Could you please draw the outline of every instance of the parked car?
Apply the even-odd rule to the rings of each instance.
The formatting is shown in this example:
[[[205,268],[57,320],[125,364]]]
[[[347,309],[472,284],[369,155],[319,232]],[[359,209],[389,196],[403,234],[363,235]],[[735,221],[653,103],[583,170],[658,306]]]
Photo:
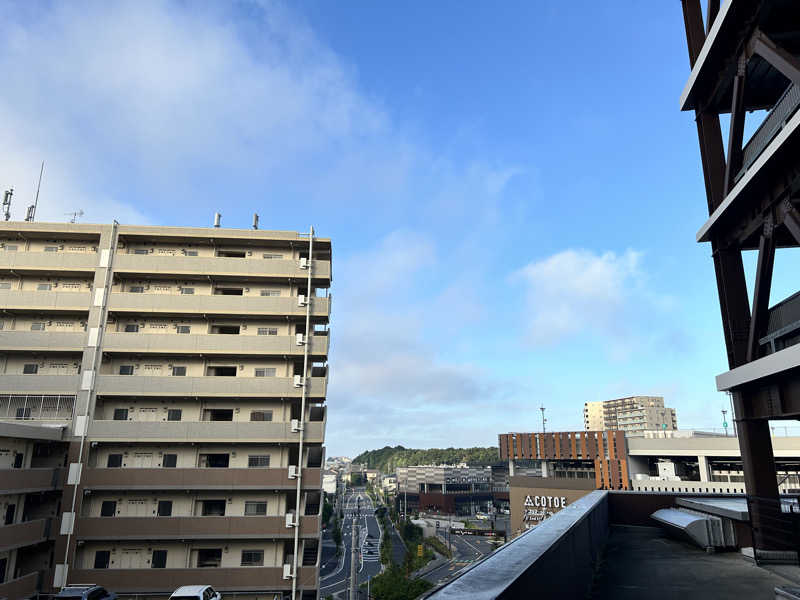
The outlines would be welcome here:
[[[188,586],[182,586],[175,590],[170,597],[169,600],[222,600],[222,595],[218,592],[208,585],[190,585]]]
[[[63,588],[55,597],[59,599],[64,598],[68,598],[76,600],[117,600],[117,595],[100,586],[93,584],[71,584]]]

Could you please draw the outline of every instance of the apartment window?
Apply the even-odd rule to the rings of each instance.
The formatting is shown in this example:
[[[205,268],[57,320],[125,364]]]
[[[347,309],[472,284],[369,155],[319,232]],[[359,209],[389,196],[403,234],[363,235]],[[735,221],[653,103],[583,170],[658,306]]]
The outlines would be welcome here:
[[[201,500],[201,516],[224,516],[225,512],[226,500]]]
[[[261,296],[273,297],[277,297],[281,295],[280,290],[272,289],[262,289],[260,293]]]
[[[204,468],[229,468],[230,454],[199,454],[199,467]]]
[[[30,327],[31,331],[44,331],[46,328],[46,324],[43,322],[33,322]]]
[[[265,253],[261,256],[265,259],[283,259],[283,255],[274,253]]]
[[[194,257],[198,256],[198,251],[196,250],[185,250],[185,255],[188,256],[194,256]]]
[[[117,468],[122,467],[122,454],[109,454],[107,460],[107,468]]]
[[[207,369],[207,376],[220,377],[235,377],[237,373],[237,366],[208,366]]]
[[[0,282],[0,289],[11,289],[11,283],[9,282]]]
[[[51,283],[39,283],[37,286],[37,290],[40,291],[49,291],[53,288]]]
[[[220,567],[222,550],[220,549],[198,549],[197,560],[197,568],[216,568]]]
[[[23,374],[38,374],[38,370],[39,366],[38,364],[24,364],[23,369]]]
[[[241,327],[238,325],[216,325],[211,328],[211,334],[232,335],[239,335]]]
[[[272,377],[276,376],[276,368],[255,368],[255,377]]]
[[[100,514],[101,517],[112,517],[116,515],[116,501],[111,500],[107,500],[102,502]]]
[[[278,336],[278,327],[260,327],[257,331],[258,335],[263,335]]]
[[[113,420],[118,421],[124,421],[128,420],[128,409],[124,408],[115,408],[113,415]]]
[[[6,245],[5,248],[5,250],[10,252],[14,252],[18,251],[18,245]]]
[[[177,333],[180,334],[189,334],[191,330],[191,326],[187,325],[178,325],[176,328]]]
[[[181,290],[181,294],[184,295],[193,295],[195,292],[195,288],[187,287],[182,287]]]
[[[27,420],[31,419],[31,407],[18,407],[16,410],[16,420]]]
[[[269,467],[270,463],[270,455],[248,455],[248,468],[260,468]]]
[[[59,249],[59,247],[57,246],[45,246],[44,251],[47,252],[57,252]]]
[[[168,421],[181,421],[182,417],[182,409],[168,409],[167,418]]]
[[[130,294],[131,293],[143,293],[144,291],[144,287],[142,286],[130,286],[128,290]]]
[[[264,410],[260,411],[251,411],[250,416],[250,421],[272,421],[273,417],[273,411],[269,410]]]
[[[226,250],[218,250],[216,254],[219,257],[245,258],[246,254],[244,251]]]
[[[134,366],[132,365],[120,365],[119,370],[119,375],[133,375],[134,370]]]
[[[172,516],[172,506],[173,502],[170,500],[159,500],[157,507],[157,516]]]
[[[139,332],[139,327],[141,327],[137,324],[126,324],[124,328],[125,333],[126,332]]]
[[[151,568],[166,568],[167,550],[154,550],[152,553],[151,564]]]
[[[213,291],[215,295],[228,295],[241,296],[245,294],[243,288],[217,288]]]
[[[163,454],[162,467],[164,468],[176,468],[177,462],[177,454]]]
[[[94,569],[106,569],[109,567],[110,557],[110,551],[106,550],[99,550],[95,552]]]
[[[244,512],[245,516],[262,516],[266,515],[267,511],[267,501],[245,501],[245,508]]]
[[[263,566],[264,562],[264,550],[242,550],[241,561],[241,566]]]
[[[142,255],[150,254],[149,253],[148,249],[139,248],[135,248],[134,250],[133,248],[133,254]]]
[[[186,376],[186,371],[187,367],[185,366],[173,366],[172,369],[172,376]]]

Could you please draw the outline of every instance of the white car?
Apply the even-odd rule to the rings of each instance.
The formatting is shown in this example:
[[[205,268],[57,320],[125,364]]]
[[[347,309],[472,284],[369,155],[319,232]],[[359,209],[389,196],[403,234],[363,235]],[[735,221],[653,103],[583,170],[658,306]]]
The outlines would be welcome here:
[[[170,597],[169,600],[222,600],[222,595],[213,589],[213,587],[206,585],[192,585],[188,586],[182,586],[175,590]]]

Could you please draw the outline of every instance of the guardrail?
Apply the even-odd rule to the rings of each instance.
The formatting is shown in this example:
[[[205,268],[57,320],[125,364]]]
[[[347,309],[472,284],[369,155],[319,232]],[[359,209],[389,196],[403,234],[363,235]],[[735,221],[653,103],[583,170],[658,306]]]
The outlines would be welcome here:
[[[27,420],[39,420],[58,421],[71,420],[72,416],[75,397],[62,395],[0,395],[0,419]]]

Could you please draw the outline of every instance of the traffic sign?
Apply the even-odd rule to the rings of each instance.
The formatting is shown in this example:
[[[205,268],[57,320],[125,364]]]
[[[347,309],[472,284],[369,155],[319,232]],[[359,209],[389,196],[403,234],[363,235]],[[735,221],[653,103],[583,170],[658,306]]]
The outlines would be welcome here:
[[[723,427],[726,428],[728,427],[728,423],[727,422],[723,422]]]
[[[417,548],[417,553],[419,557],[422,557],[423,555],[423,545],[419,544]]]

